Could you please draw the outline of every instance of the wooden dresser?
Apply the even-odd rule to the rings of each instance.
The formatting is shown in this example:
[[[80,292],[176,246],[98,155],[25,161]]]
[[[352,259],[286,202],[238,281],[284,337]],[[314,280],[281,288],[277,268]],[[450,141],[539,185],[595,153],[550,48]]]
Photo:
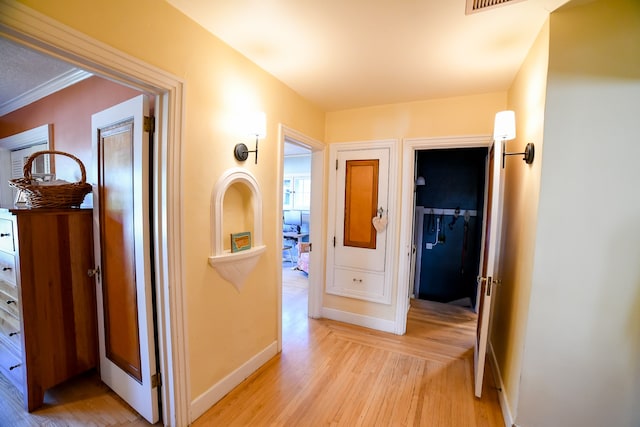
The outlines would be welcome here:
[[[0,209],[0,372],[12,381],[23,394],[26,408],[31,412],[42,405],[45,390],[98,365],[98,355],[95,284],[86,272],[94,267],[92,229],[92,211],[88,209]]]

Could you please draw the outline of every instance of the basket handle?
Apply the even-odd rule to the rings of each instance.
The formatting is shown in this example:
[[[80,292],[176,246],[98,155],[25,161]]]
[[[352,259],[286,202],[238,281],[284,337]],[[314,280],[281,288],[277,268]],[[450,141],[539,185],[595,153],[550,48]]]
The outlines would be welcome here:
[[[23,167],[23,174],[25,178],[31,181],[32,177],[32,163],[38,156],[46,154],[57,154],[66,156],[72,159],[78,163],[80,170],[81,174],[81,178],[80,183],[86,183],[86,170],[82,162],[76,157],[71,154],[65,152],[52,150],[42,150],[34,153],[30,155]]]

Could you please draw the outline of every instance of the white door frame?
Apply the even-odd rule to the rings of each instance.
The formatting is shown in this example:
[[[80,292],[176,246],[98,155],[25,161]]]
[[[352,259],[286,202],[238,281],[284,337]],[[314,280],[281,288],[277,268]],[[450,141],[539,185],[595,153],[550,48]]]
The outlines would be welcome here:
[[[324,243],[323,239],[324,233],[323,219],[326,208],[324,185],[325,157],[326,145],[280,123],[279,127],[278,182],[278,198],[277,203],[281,210],[283,195],[282,185],[284,174],[284,145],[286,140],[294,141],[300,145],[311,150],[311,194],[310,217],[310,235],[313,239],[315,246],[310,252],[309,268],[311,273],[309,277],[308,310],[308,316],[312,318],[321,318],[321,313],[324,277]],[[278,351],[282,350],[282,271],[279,270],[278,315]],[[276,241],[282,241],[282,218],[277,214],[275,230],[277,234]],[[280,259],[283,251],[280,251]]]
[[[407,138],[403,140],[403,161],[401,207],[401,224],[398,260],[398,287],[395,326],[395,333],[399,335],[405,334],[406,330],[407,315],[409,307],[409,300],[411,261],[411,250],[413,242],[412,230],[414,218],[414,194],[415,184],[414,180],[415,166],[415,154],[417,150],[464,148],[475,148],[490,147],[492,140],[492,135],[473,135],[469,136],[421,138]]]
[[[154,161],[152,177],[154,184],[154,240],[156,292],[158,329],[159,363],[163,384],[161,394],[164,425],[187,425],[190,397],[186,353],[187,346],[184,313],[185,296],[183,286],[182,255],[182,207],[180,203],[183,105],[183,81],[175,76],[89,37],[50,18],[14,0],[0,0],[0,36],[77,66],[85,70],[115,82],[124,84],[155,96],[156,133],[154,139]]]

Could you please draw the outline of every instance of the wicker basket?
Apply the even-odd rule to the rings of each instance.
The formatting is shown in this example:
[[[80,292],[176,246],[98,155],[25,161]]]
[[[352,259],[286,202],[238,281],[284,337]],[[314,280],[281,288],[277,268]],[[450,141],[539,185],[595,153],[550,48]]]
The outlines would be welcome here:
[[[79,207],[88,193],[92,191],[92,185],[86,182],[86,171],[82,162],[77,158],[71,154],[59,151],[47,150],[33,153],[27,160],[23,168],[23,178],[13,179],[9,181],[10,185],[24,192],[27,200],[26,205],[30,208],[64,208]],[[81,178],[80,182],[68,183],[57,185],[39,185],[32,177],[32,162],[39,156],[45,154],[56,154],[66,156],[74,160],[78,163],[81,174]]]

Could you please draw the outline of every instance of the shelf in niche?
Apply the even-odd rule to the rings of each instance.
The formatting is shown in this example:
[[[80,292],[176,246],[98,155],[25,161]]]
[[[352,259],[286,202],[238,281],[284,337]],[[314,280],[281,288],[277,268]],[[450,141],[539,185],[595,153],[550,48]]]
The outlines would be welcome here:
[[[241,290],[247,277],[254,269],[260,257],[266,251],[266,245],[254,247],[247,250],[233,253],[226,251],[222,254],[209,257],[209,264],[226,280],[230,282],[239,290]]]
[[[228,169],[220,178],[213,189],[211,218],[212,232],[212,254],[209,258],[209,264],[218,272],[221,277],[235,286],[237,290],[241,291],[248,276],[255,268],[260,257],[266,250],[266,246],[262,241],[262,197],[255,177],[248,171],[238,168]],[[253,227],[253,234],[254,246],[249,249],[233,253],[223,249],[223,236],[228,237],[228,233],[223,233],[224,197],[227,190],[236,183],[246,186],[251,192],[254,222]]]

